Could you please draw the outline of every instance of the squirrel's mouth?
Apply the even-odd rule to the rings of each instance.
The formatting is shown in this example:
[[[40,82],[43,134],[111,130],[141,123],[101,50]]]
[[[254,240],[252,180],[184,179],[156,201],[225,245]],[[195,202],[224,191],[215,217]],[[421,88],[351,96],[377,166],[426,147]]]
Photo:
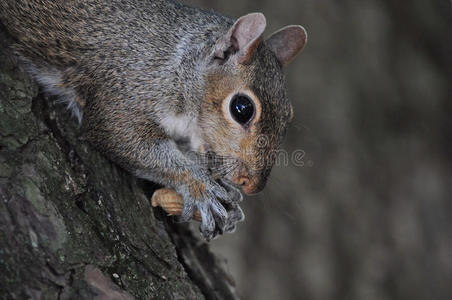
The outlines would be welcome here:
[[[259,192],[263,189],[264,185],[261,184],[259,178],[255,176],[254,177],[250,176],[240,176],[234,180],[232,181],[238,186],[239,186],[246,195],[251,195],[255,194]]]
[[[253,174],[247,164],[241,159],[236,157],[220,155],[212,151],[209,151],[202,155],[205,158],[208,170],[212,175],[214,179],[219,179],[224,180],[242,190],[245,194],[250,195],[255,194],[261,191],[264,185],[261,183],[260,176]]]

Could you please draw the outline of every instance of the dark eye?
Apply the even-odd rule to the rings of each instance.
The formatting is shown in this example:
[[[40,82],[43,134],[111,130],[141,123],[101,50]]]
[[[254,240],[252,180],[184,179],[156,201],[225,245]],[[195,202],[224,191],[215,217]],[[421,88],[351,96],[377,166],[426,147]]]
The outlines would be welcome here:
[[[247,96],[238,94],[233,97],[230,103],[230,112],[235,121],[242,125],[249,123],[254,116],[255,112],[255,107],[253,101]]]

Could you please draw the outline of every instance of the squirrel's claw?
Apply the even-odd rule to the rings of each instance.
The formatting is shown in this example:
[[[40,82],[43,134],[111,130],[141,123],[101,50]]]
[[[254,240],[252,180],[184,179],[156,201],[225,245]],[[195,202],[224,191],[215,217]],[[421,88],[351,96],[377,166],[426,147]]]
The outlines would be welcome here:
[[[207,203],[203,203],[200,205],[198,205],[201,214],[202,220],[202,222],[199,228],[202,235],[207,241],[209,241],[216,236],[215,228],[216,226],[214,218],[212,214],[212,212],[208,204]]]
[[[219,183],[220,183],[223,188],[227,190],[228,195],[224,200],[225,202],[230,203],[237,203],[242,201],[243,199],[242,193],[241,193],[239,189],[234,186],[234,185],[227,181],[222,179]]]
[[[201,215],[202,222],[200,226],[200,231],[204,238],[208,241],[224,231],[225,224],[228,217],[228,213],[225,208],[216,197],[217,193],[211,193],[213,194],[208,193],[206,198],[195,203],[199,210]]]
[[[182,222],[186,222],[190,221],[193,217],[195,210],[195,205],[194,201],[186,201],[184,198],[184,203],[183,208],[181,214],[180,221]]]
[[[224,228],[224,232],[228,233],[232,233],[235,231],[237,223],[243,221],[245,217],[244,216],[243,212],[239,205],[235,204],[226,210],[228,210],[228,217]]]

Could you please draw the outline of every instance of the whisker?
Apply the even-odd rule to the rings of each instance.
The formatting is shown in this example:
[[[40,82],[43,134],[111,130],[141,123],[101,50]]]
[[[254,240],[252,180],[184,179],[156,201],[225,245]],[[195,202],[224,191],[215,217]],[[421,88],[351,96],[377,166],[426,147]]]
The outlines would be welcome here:
[[[238,167],[236,164],[226,164],[217,168],[213,168],[212,170],[217,172],[220,175],[225,175],[229,174],[233,171]]]
[[[312,130],[310,127],[300,121],[296,119],[294,119],[291,124],[290,127],[292,127],[298,131],[302,131],[303,129],[309,132],[313,131]]]

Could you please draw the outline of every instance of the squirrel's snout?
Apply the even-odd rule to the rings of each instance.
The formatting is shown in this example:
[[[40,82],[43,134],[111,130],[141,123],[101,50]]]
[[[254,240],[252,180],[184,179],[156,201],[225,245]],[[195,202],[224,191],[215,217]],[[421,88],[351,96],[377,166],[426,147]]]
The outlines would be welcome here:
[[[241,177],[239,180],[239,185],[241,186],[245,186],[249,185],[250,180],[246,177]]]
[[[258,193],[261,189],[262,191],[262,185],[255,179],[251,179],[247,176],[241,176],[234,180],[235,184],[239,185],[242,189],[244,193],[248,195]]]

